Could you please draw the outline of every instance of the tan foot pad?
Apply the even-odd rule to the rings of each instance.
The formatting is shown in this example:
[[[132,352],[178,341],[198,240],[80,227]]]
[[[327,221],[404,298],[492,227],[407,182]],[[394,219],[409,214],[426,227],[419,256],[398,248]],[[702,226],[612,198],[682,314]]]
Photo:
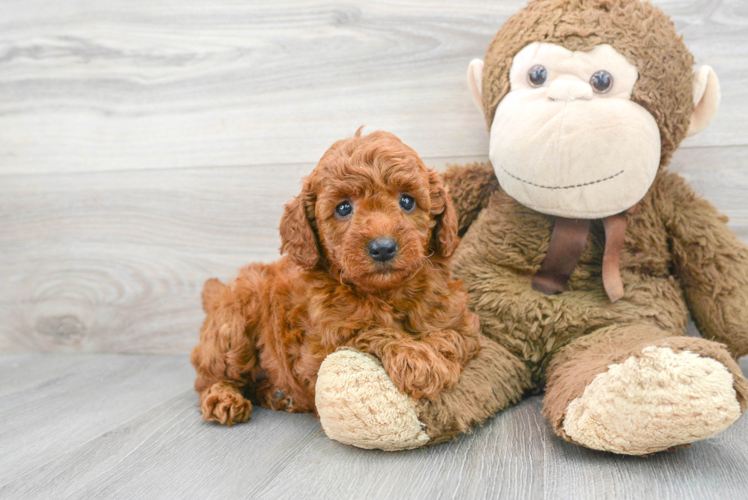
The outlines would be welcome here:
[[[316,386],[316,406],[323,429],[328,437],[342,443],[368,449],[379,449],[390,451],[417,448],[427,443],[430,439],[424,431],[415,411],[416,403],[410,397],[398,391],[384,370],[379,360],[372,356],[355,350],[342,349],[328,356],[321,365]]]
[[[622,363],[611,365],[607,371],[596,376],[586,388],[582,396],[573,400],[568,406],[563,426],[565,432],[573,441],[590,448],[624,454],[637,455],[649,454],[709,437],[725,429],[740,417],[741,411],[733,385],[733,377],[725,366],[716,360],[687,351],[676,353],[669,347],[646,347],[640,356],[632,356]]]

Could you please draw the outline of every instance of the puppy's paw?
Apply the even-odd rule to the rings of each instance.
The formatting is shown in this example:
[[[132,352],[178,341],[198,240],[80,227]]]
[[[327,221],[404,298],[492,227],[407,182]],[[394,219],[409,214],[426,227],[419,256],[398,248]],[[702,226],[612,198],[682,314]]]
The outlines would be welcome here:
[[[235,387],[227,384],[217,383],[210,387],[201,398],[201,408],[204,420],[214,421],[229,426],[238,423],[246,422],[250,417],[252,409],[251,402],[242,396]]]
[[[441,391],[455,386],[459,381],[461,366],[458,360],[445,357],[430,345],[418,342],[408,342],[400,345],[381,360],[385,369],[398,389],[410,395],[415,399],[425,398],[433,401]]]

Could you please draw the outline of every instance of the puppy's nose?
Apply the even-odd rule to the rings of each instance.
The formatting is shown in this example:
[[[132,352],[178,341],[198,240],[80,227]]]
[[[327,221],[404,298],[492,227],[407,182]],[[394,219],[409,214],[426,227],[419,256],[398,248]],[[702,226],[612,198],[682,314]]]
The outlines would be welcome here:
[[[381,262],[385,262],[390,260],[396,255],[398,248],[397,244],[393,238],[378,238],[371,241],[368,245],[367,249],[370,256],[375,260]]]

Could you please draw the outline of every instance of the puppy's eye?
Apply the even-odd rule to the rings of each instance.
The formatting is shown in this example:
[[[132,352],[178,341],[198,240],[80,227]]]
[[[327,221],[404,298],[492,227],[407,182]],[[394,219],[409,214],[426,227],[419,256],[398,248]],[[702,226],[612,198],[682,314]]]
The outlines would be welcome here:
[[[613,82],[613,76],[608,72],[604,70],[600,70],[593,74],[590,80],[590,83],[596,93],[600,93],[600,94],[608,92],[612,88]]]
[[[342,218],[346,218],[352,213],[353,209],[352,205],[349,201],[345,201],[336,206],[335,211],[338,216]]]
[[[408,195],[403,194],[400,199],[399,203],[402,209],[407,212],[412,212],[416,205],[414,198]]]
[[[541,65],[535,65],[529,70],[528,75],[528,80],[531,86],[536,87],[540,87],[547,81],[548,73],[545,67]]]

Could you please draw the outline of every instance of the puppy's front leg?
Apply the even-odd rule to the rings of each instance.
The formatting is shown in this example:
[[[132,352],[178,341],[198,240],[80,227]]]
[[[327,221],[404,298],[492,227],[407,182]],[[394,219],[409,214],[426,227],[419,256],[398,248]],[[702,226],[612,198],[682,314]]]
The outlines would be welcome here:
[[[464,329],[461,331],[449,329],[447,330],[426,332],[421,335],[419,340],[430,345],[449,361],[458,364],[461,370],[480,350],[480,344],[478,339],[480,335],[480,328],[474,328]]]
[[[416,340],[407,333],[392,329],[376,329],[360,333],[349,345],[378,356],[385,370],[397,388],[417,399],[424,398],[432,400],[444,389],[457,385],[462,367],[459,359],[455,356],[448,357],[441,353],[436,346],[436,337],[430,341]],[[443,347],[448,344],[442,341]]]
[[[479,328],[472,328],[467,331],[448,330],[427,332],[421,335],[419,341],[432,347],[440,356],[438,362],[432,366],[432,382],[434,390],[431,394],[435,395],[440,391],[457,385],[461,372],[467,364],[481,349],[478,338],[480,334]]]

